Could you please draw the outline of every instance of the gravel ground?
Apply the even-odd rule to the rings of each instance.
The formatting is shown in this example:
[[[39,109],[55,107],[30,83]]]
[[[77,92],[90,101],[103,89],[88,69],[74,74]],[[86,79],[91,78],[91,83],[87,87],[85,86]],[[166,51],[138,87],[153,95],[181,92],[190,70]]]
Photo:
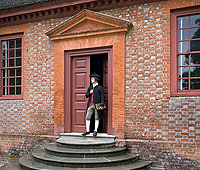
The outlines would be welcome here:
[[[21,170],[21,168],[20,168],[18,160],[14,160],[16,161],[12,161],[10,164],[9,162],[6,166],[5,164],[0,162],[0,170]]]

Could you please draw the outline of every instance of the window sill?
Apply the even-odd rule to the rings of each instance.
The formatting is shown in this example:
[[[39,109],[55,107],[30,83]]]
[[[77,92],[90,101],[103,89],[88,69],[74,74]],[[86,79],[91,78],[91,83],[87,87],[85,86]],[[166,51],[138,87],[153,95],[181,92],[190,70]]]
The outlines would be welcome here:
[[[0,100],[23,100],[23,96],[2,96],[1,98],[0,96]]]
[[[200,96],[200,91],[191,91],[193,92],[189,91],[180,91],[176,92],[171,92],[171,96],[172,96],[176,97],[174,96],[178,97],[187,96],[185,97],[190,96],[192,97],[193,95],[193,97],[198,96]]]

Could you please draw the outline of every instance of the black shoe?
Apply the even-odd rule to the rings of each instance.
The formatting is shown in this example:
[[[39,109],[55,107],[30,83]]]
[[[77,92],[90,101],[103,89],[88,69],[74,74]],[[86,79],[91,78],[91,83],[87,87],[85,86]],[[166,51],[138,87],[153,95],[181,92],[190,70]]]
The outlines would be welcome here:
[[[85,131],[87,132],[82,133],[82,136],[85,136],[91,133],[89,132]]]
[[[93,136],[96,137],[97,136],[97,132],[95,131],[94,130]]]

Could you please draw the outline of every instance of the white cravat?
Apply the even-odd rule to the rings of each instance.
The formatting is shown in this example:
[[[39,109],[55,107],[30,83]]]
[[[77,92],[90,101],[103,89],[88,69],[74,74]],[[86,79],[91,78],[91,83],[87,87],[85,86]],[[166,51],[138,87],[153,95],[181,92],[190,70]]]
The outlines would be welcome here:
[[[95,84],[93,84],[93,88],[99,84],[97,83]]]

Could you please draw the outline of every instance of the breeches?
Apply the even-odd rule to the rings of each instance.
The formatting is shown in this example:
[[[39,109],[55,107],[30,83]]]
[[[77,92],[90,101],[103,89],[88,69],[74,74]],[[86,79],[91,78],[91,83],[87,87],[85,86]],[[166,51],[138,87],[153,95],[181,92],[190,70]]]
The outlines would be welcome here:
[[[95,113],[95,120],[99,120],[98,113],[94,105],[92,105],[87,109],[86,120],[90,120],[93,113],[94,111]]]

